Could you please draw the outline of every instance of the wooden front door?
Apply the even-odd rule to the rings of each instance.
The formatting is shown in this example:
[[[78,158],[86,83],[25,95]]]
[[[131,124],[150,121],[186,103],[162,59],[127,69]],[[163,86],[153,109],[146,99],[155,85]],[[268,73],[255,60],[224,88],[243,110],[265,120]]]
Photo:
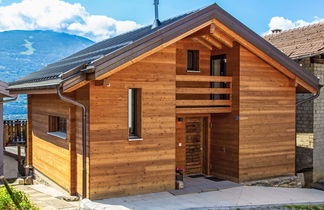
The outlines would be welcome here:
[[[208,149],[208,140],[207,136],[208,126],[208,121],[207,117],[185,117],[177,119],[177,144],[176,146],[177,150],[177,162],[177,167],[184,167],[186,175],[199,174],[207,174],[208,158],[207,159]]]

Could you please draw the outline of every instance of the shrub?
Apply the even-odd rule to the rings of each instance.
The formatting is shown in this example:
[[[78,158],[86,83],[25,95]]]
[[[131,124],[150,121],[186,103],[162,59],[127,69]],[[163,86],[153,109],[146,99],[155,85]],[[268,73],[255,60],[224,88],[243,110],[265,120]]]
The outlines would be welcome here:
[[[29,199],[25,193],[21,191],[17,190],[12,187],[11,187],[13,194],[14,199],[20,204],[21,208],[25,210],[25,209],[37,210],[38,208],[33,204],[29,201]],[[14,210],[17,209],[15,205],[5,187],[0,187],[0,209]]]

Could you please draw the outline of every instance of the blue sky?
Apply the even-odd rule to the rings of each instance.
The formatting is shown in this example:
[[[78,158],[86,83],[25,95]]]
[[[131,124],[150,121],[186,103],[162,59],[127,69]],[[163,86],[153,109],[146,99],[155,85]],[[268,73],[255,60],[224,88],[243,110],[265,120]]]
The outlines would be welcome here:
[[[43,16],[39,16],[30,18],[28,13],[19,16],[26,16],[28,20],[37,19],[32,24],[22,23],[21,29],[46,29],[62,31],[66,30],[68,32],[99,40],[111,36],[145,25],[152,23],[154,15],[153,4],[153,0],[74,0],[65,0],[64,2],[74,6],[69,9],[64,10],[64,12],[78,13],[72,17],[67,17],[59,20],[51,21]],[[304,0],[225,0],[160,0],[160,17],[163,19],[177,15],[216,3],[260,35],[269,30],[269,26],[270,20],[272,28],[278,26],[287,29],[308,24],[313,22],[324,21],[324,0],[314,0],[308,3]],[[16,11],[30,6],[31,13],[34,12],[32,4],[38,8],[40,3],[36,2],[51,2],[37,10],[39,13],[47,7],[51,7],[51,4],[56,5],[63,0],[5,0],[0,0],[0,31],[15,29],[20,29],[19,22],[13,24],[6,23],[7,17],[2,14],[12,15],[10,12],[1,14],[1,8],[6,8],[9,12],[9,7],[14,3],[18,3],[26,2],[23,7],[15,7]],[[42,23],[38,23],[41,18],[48,22],[52,22],[52,25],[47,26]],[[102,23],[108,21],[107,17],[115,20],[109,25]],[[71,22],[84,19],[84,15],[88,17],[83,20],[78,24],[71,24]],[[76,12],[76,3],[80,4],[82,8]],[[52,14],[52,19],[63,14],[61,10],[61,14]],[[106,27],[107,31],[94,32]],[[59,29],[53,24],[64,25]],[[79,14],[82,9],[88,14]],[[18,16],[13,16],[12,19],[17,19]],[[70,23],[69,27],[64,23]],[[92,27],[92,29],[87,28]]]
[[[258,33],[262,33],[268,30],[268,24],[271,18],[275,16],[281,16],[294,21],[301,19],[308,21],[312,21],[314,16],[324,18],[324,0],[314,0],[310,1],[300,0],[215,0],[160,0],[160,13],[161,19],[163,19],[180,14],[216,3],[232,15],[251,28]],[[77,1],[73,0],[67,0],[72,3],[79,2],[86,7],[89,12],[95,14],[107,15],[117,19],[128,20],[130,19],[145,25],[152,23],[153,14],[153,0],[138,0],[134,1],[124,0],[81,0]]]

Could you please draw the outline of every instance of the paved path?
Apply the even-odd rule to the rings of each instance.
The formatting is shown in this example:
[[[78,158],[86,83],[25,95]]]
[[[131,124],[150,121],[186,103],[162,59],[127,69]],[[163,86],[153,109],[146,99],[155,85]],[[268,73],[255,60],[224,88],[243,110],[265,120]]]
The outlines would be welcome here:
[[[237,187],[218,191],[192,194],[175,196],[167,192],[156,193],[126,197],[101,200],[95,201],[83,200],[81,205],[88,207],[91,209],[119,209],[162,210],[166,209],[170,210],[177,209],[186,209],[195,208],[201,209],[209,207],[208,209],[239,206],[254,205],[252,206],[261,205],[281,204],[304,203],[324,203],[324,191],[314,190],[316,189],[281,188],[248,186],[240,186],[242,187]]]
[[[57,198],[64,196],[64,194],[52,188],[44,186],[45,185],[18,185],[14,187],[16,188],[16,189],[24,191],[29,196],[31,201],[42,210],[52,210],[61,209],[70,210],[79,209],[79,202],[67,202]]]

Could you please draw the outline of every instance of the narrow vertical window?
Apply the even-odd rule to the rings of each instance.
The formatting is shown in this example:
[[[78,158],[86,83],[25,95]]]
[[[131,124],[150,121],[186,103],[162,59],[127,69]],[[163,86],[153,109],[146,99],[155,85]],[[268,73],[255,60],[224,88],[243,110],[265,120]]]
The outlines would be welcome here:
[[[128,89],[128,117],[129,135],[129,139],[137,139],[141,138],[141,89],[135,88],[130,88],[132,89]]]
[[[199,51],[197,50],[188,50],[187,53],[187,70],[190,71],[195,71],[199,72]]]
[[[211,59],[211,75],[214,76],[225,76],[227,75],[226,62],[227,62],[226,55],[224,54],[222,55],[212,56]],[[222,82],[215,82],[211,83],[211,85],[212,88],[223,88],[227,87],[227,84]],[[227,95],[213,94],[211,95],[213,100],[226,99],[227,99]]]

